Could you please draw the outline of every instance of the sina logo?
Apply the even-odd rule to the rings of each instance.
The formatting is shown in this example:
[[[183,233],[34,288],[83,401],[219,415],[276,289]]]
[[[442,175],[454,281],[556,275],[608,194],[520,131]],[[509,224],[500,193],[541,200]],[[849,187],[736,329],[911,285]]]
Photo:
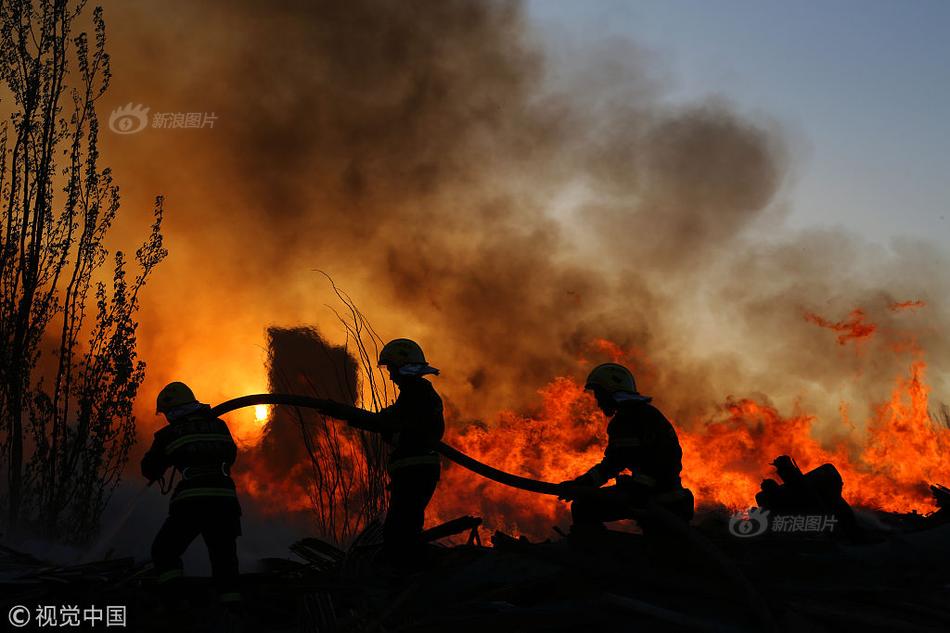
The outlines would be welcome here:
[[[112,111],[109,118],[109,127],[115,133],[124,135],[137,133],[145,129],[148,123],[148,118],[149,108],[139,104],[134,106],[131,102],[126,105],[121,106]]]
[[[769,511],[754,507],[746,511],[735,512],[730,519],[729,526],[729,531],[734,535],[738,537],[745,538],[758,536],[764,533],[768,528],[768,519]]]

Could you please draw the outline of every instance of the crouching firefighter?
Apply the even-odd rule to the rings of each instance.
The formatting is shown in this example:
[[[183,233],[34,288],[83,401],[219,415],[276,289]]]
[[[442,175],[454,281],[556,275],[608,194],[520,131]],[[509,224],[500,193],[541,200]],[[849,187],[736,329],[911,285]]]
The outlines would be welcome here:
[[[390,500],[383,528],[383,560],[397,566],[410,565],[422,558],[424,551],[421,539],[426,508],[434,493],[440,478],[440,456],[435,450],[444,433],[443,403],[440,397],[425,376],[438,375],[439,371],[429,365],[420,346],[409,339],[396,339],[383,346],[377,363],[386,369],[392,382],[398,387],[398,396],[393,404],[375,413],[345,404],[327,400],[322,401],[321,413],[345,421],[352,427],[380,433],[393,447],[388,463]]]
[[[660,524],[642,511],[655,503],[686,523],[693,517],[694,502],[692,493],[681,485],[680,477],[682,452],[673,426],[658,409],[650,404],[651,399],[638,393],[633,375],[622,365],[607,363],[595,367],[589,374],[585,388],[592,391],[599,407],[610,420],[607,428],[608,442],[603,460],[580,477],[560,483],[563,491],[559,498],[572,500],[572,536],[595,535],[604,531],[604,522],[635,518],[646,536],[660,535],[663,531]],[[601,487],[610,480],[615,478],[617,485]],[[620,475],[627,469],[632,474]]]
[[[208,549],[214,583],[220,602],[230,609],[240,609],[241,597],[238,586],[238,560],[236,550],[236,538],[241,534],[240,521],[241,512],[230,470],[235,461],[237,449],[226,423],[211,414],[209,405],[198,402],[190,388],[181,382],[172,382],[163,389],[157,397],[157,413],[164,414],[169,424],[155,433],[153,444],[141,462],[142,473],[151,483],[160,479],[163,491],[167,493],[164,474],[172,468],[168,489],[173,484],[176,472],[181,474],[181,480],[172,494],[168,517],[156,536],[152,546],[152,557],[162,597],[169,609],[177,608],[182,600],[180,581],[183,573],[181,556],[200,533]]]

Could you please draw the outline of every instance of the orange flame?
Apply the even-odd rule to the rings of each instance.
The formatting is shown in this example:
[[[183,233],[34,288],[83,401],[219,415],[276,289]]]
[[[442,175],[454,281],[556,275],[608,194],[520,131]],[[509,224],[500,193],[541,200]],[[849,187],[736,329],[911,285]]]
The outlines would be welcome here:
[[[894,302],[889,305],[889,309],[893,311],[912,310],[922,308],[926,306],[926,302],[922,300],[908,300],[910,301]]]
[[[870,338],[878,327],[874,324],[865,322],[865,312],[860,309],[856,309],[851,312],[846,320],[837,322],[832,322],[814,313],[805,313],[805,319],[821,327],[829,329],[839,333],[837,340],[840,346],[852,340],[858,342],[864,341]]]
[[[940,457],[950,448],[950,429],[935,425],[927,413],[927,388],[923,382],[924,362],[915,360],[908,375],[899,378],[889,401],[879,404],[863,435],[852,431],[849,438],[827,448],[811,434],[815,417],[801,412],[785,418],[772,406],[749,399],[728,400],[713,418],[686,428],[675,423],[684,453],[683,484],[693,490],[699,505],[723,505],[735,510],[752,506],[762,479],[773,475],[769,462],[780,454],[791,454],[805,471],[827,462],[835,464],[845,480],[844,497],[854,505],[898,512],[935,510],[927,484],[950,479],[950,463]],[[506,411],[493,426],[471,425],[451,435],[448,440],[472,456],[510,472],[555,482],[575,477],[600,460],[606,441],[604,432],[606,421],[589,395],[572,379],[559,377],[541,391],[542,403],[536,415],[521,416]],[[466,513],[479,512],[490,526],[541,537],[548,535],[551,525],[566,520],[568,507],[552,498],[511,490],[477,477],[457,467],[449,467],[429,520],[447,519]]]
[[[632,355],[615,343],[606,339],[598,338],[593,341],[591,347],[609,358],[611,362],[618,363],[622,363]]]
[[[950,429],[935,424],[928,414],[928,390],[923,381],[925,363],[919,360],[912,362],[908,376],[899,376],[889,401],[879,404],[864,434],[857,434],[849,424],[844,407],[842,420],[850,432],[849,439],[827,449],[810,434],[814,417],[802,414],[783,419],[774,408],[746,400],[726,405],[724,419],[709,423],[698,433],[683,433],[680,438],[684,446],[684,481],[694,488],[699,501],[716,502],[735,508],[750,504],[762,477],[769,476],[767,461],[780,454],[791,454],[805,471],[828,461],[836,465],[845,482],[844,495],[851,504],[897,512],[930,511],[935,509],[927,484],[950,480],[950,463],[940,457],[950,446]]]
[[[729,399],[705,419],[674,420],[683,450],[683,483],[694,491],[698,506],[722,505],[735,510],[751,506],[763,478],[774,476],[769,464],[777,455],[790,454],[805,471],[827,462],[835,464],[845,481],[844,497],[854,505],[899,512],[935,510],[929,491],[929,483],[950,482],[950,462],[943,458],[950,448],[950,428],[935,424],[928,413],[928,388],[925,382],[926,366],[919,349],[912,346],[913,357],[908,369],[897,378],[889,398],[877,404],[863,428],[852,423],[847,402],[839,404],[841,434],[836,440],[821,442],[812,434],[817,417],[801,410],[785,416],[768,402],[747,398]],[[560,376],[539,391],[540,403],[536,411],[526,414],[503,410],[490,424],[448,419],[447,441],[480,461],[515,474],[553,482],[574,478],[601,460],[605,446],[607,421],[591,396],[575,379]],[[449,463],[427,516],[430,524],[465,514],[479,514],[489,527],[543,538],[550,535],[550,526],[569,522],[569,506],[551,497],[510,489]],[[296,464],[289,476],[275,477],[252,464],[237,475],[238,485],[270,512],[309,509],[310,494],[299,485],[309,464]],[[646,366],[641,354],[605,340],[594,340],[589,349],[613,360],[633,366]],[[864,322],[864,314],[856,309],[847,321],[830,328],[840,332],[839,343],[870,336],[875,326]]]

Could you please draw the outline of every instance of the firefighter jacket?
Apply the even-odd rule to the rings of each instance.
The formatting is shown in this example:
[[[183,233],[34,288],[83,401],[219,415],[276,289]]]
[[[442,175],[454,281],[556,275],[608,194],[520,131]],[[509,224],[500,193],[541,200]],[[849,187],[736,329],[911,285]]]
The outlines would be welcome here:
[[[609,423],[607,428],[608,442],[603,460],[575,481],[580,484],[600,486],[627,469],[631,472],[630,478],[622,477],[623,481],[643,486],[655,492],[663,492],[681,489],[680,479],[682,452],[675,430],[671,424],[659,410],[645,401],[626,401],[618,404],[618,410]]]
[[[237,500],[234,481],[230,478],[230,467],[235,463],[237,448],[226,423],[210,414],[208,405],[202,405],[199,409],[173,421],[155,433],[153,444],[143,458],[141,464],[142,474],[151,481],[161,478],[169,467],[180,471],[182,479],[172,495],[171,504],[188,499],[232,499]]]
[[[439,464],[439,456],[435,451],[444,433],[443,403],[431,383],[423,377],[408,377],[400,383],[399,395],[393,404],[377,412],[372,412],[352,406],[330,401],[324,403],[323,412],[332,417],[346,421],[355,428],[382,433],[385,439],[394,447],[389,459],[389,469],[391,473],[406,467],[427,464]]]

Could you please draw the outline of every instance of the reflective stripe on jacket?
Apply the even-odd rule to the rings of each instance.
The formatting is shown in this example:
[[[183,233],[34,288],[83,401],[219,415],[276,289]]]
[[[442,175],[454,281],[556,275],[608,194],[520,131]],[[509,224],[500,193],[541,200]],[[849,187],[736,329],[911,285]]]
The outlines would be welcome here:
[[[228,474],[229,468],[235,463],[237,448],[226,423],[210,414],[210,407],[206,406],[175,420],[155,433],[153,444],[143,458],[141,466],[143,475],[151,480],[159,479],[170,467],[188,474],[177,486],[172,496],[172,503],[185,499],[206,498],[231,498],[236,500],[235,484]]]

